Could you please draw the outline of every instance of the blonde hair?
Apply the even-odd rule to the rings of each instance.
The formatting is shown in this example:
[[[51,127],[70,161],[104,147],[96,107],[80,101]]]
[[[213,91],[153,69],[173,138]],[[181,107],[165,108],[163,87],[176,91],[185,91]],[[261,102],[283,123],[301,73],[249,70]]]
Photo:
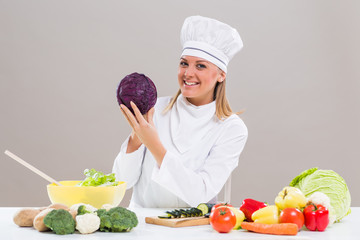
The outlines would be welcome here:
[[[225,91],[226,79],[224,79],[224,81],[216,83],[214,91],[214,99],[216,102],[216,113],[215,113],[218,119],[223,120],[224,120],[233,114],[234,114],[227,99],[226,96]],[[178,91],[171,100],[169,104],[167,106],[163,111],[163,113],[165,113],[169,111],[173,106],[177,100],[178,96],[182,93],[180,89]],[[240,114],[244,111],[239,111],[241,112],[236,112],[235,114]]]

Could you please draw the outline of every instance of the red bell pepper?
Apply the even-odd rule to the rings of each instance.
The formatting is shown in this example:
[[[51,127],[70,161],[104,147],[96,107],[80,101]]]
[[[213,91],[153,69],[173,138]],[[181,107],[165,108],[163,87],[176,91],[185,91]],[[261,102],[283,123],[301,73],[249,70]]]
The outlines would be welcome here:
[[[257,201],[253,199],[247,199],[243,200],[242,204],[240,208],[240,209],[244,214],[248,222],[253,222],[252,218],[251,217],[254,212],[261,208],[263,208],[267,206],[267,204],[263,202]]]
[[[318,205],[313,204],[309,204],[303,211],[305,219],[305,226],[311,231],[316,231],[316,230],[320,231],[324,231],[328,225],[329,223],[329,213],[327,208],[322,205],[318,204]]]

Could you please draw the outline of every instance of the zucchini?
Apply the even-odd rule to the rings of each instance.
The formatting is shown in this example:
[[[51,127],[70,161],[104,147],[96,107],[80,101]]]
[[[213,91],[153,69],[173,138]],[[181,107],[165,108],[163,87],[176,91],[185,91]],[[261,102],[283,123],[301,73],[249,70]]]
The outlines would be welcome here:
[[[201,203],[197,206],[198,207],[196,208],[201,210],[203,215],[205,215],[209,213],[210,213],[212,208],[215,204],[205,203]]]

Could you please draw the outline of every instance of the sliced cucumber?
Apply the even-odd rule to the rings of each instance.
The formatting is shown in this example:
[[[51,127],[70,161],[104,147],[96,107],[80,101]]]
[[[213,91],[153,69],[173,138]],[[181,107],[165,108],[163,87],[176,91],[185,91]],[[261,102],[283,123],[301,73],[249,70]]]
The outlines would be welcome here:
[[[205,203],[200,203],[197,207],[197,209],[201,210],[203,215],[205,215],[209,213],[210,213],[212,208],[215,204]]]
[[[169,219],[173,216],[171,214],[167,213],[165,214],[167,215],[158,216],[158,218],[167,219]]]
[[[193,208],[194,215],[197,216],[203,216],[203,214],[202,210],[201,210],[197,208]]]
[[[172,211],[166,211],[165,214],[166,215],[158,216],[159,218],[168,219],[173,218],[196,217],[205,215],[201,212],[203,211],[197,208],[190,208],[188,209],[176,209]]]
[[[176,218],[180,218],[182,214],[181,211],[180,211],[176,209],[172,212],[174,213],[174,217]]]
[[[185,210],[184,209],[180,209],[180,210],[182,217],[189,217],[189,213]]]

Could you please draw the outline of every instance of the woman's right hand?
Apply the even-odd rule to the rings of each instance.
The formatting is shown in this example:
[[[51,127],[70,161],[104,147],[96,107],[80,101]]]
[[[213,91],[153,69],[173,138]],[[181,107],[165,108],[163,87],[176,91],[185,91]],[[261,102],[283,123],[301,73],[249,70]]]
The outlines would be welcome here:
[[[139,141],[148,147],[153,143],[158,136],[157,131],[153,122],[154,108],[151,108],[146,114],[142,115],[140,111],[137,107],[133,102],[130,102],[132,108],[134,112],[134,115],[125,105],[121,104],[120,106],[123,113],[133,131],[133,136],[137,143]]]
[[[130,102],[132,108],[135,114],[135,115],[123,104],[120,105],[122,111],[129,124],[133,130],[133,139],[134,143],[131,143],[130,150],[128,146],[127,152],[131,152],[131,150],[136,150],[143,143],[152,154],[157,162],[159,167],[160,167],[163,159],[166,153],[166,150],[161,142],[156,129],[155,125],[153,121],[154,111],[155,111],[154,107],[149,110],[145,115],[142,115],[140,111],[134,103]],[[135,149],[132,148],[135,147]]]

